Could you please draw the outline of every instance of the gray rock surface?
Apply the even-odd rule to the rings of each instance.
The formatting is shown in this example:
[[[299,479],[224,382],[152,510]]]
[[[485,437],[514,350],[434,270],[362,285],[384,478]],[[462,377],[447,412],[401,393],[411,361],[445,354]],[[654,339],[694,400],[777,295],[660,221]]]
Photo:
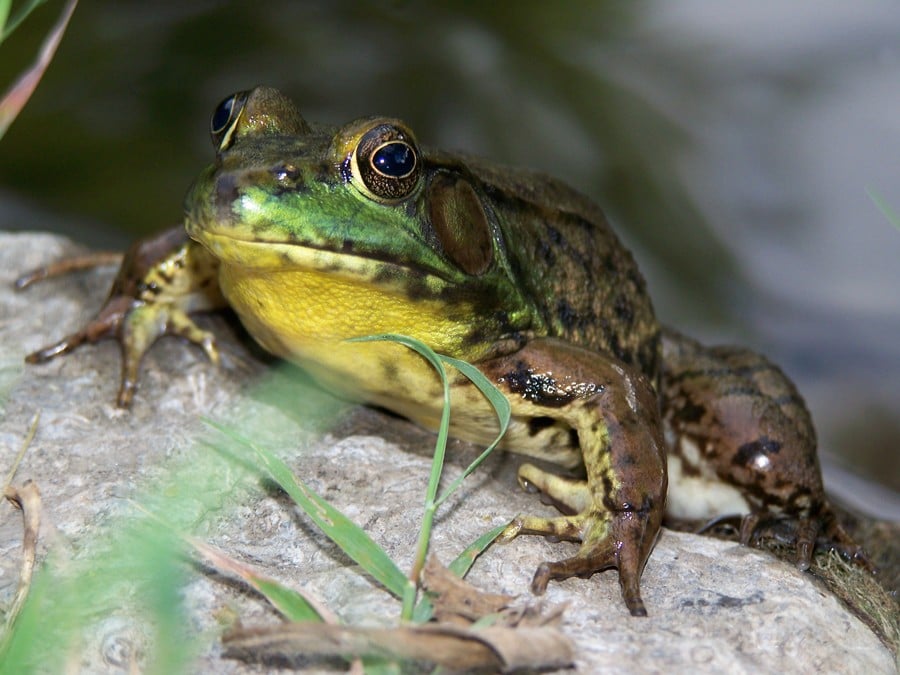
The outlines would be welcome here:
[[[33,479],[42,490],[44,523],[38,552],[64,567],[112,555],[124,522],[135,519],[135,501],[159,512],[234,558],[290,585],[312,589],[347,622],[381,626],[395,620],[400,607],[310,525],[282,494],[265,487],[251,469],[241,468],[196,438],[222,439],[199,420],[202,415],[219,420],[287,458],[294,472],[365,529],[406,569],[411,559],[434,437],[406,422],[368,409],[341,404],[303,383],[294,384],[295,370],[265,363],[247,349],[224,319],[207,322],[221,335],[224,365],[215,368],[199,351],[167,338],[145,359],[142,382],[131,412],[114,408],[120,357],[114,342],[91,346],[44,366],[24,366],[23,355],[74,330],[99,307],[114,270],[98,271],[46,282],[20,293],[10,287],[18,272],[75,251],[67,240],[50,235],[0,234],[0,470],[5,474],[36,410],[42,412],[37,433],[14,482]],[[639,673],[674,672],[717,673],[895,673],[895,658],[870,630],[801,572],[765,554],[731,543],[665,530],[644,572],[643,593],[650,617],[630,618],[621,602],[614,572],[552,584],[543,602],[568,605],[561,627],[576,642],[578,672]],[[239,616],[245,626],[277,622],[266,603],[243,586],[180,560],[174,566],[185,579],[180,595],[189,617],[181,639],[195,641],[195,672],[246,673],[273,669],[223,658],[218,636],[228,616]],[[446,562],[478,535],[518,513],[552,511],[515,486],[516,456],[498,454],[468,480],[459,496],[441,509],[432,548]],[[132,658],[143,666],[153,659],[155,626],[129,607],[131,579],[126,572],[97,597],[76,656],[76,671],[125,673]],[[528,584],[538,562],[564,556],[573,546],[527,537],[485,552],[468,579],[488,591],[528,596]],[[20,519],[4,504],[0,524],[0,601],[6,607],[15,589],[21,537]],[[477,454],[477,449],[453,441],[447,475],[454,476]],[[309,662],[311,672],[342,663]]]

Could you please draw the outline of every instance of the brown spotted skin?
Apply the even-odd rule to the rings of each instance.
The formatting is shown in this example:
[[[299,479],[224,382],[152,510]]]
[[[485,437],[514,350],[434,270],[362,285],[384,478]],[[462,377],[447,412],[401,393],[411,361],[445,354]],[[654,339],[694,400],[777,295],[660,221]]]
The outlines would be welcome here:
[[[706,347],[673,331],[665,331],[663,342],[663,408],[666,426],[673,435],[672,452],[678,452],[679,440],[688,439],[701,451],[701,460],[714,470],[720,480],[739,488],[751,509],[744,517],[741,528],[741,543],[748,544],[767,526],[783,520],[795,526],[797,563],[799,569],[808,569],[817,540],[821,534],[824,544],[868,567],[864,552],[843,531],[831,510],[824,491],[816,448],[816,435],[811,417],[796,387],[779,368],[762,356],[744,348],[727,346]]]
[[[668,497],[704,502],[725,493],[744,515],[742,538],[746,543],[772,519],[785,519],[796,528],[799,565],[807,566],[818,538],[865,563],[864,557],[836,524],[823,493],[811,420],[791,382],[763,358],[741,349],[707,348],[669,332],[664,341],[641,272],[596,205],[566,185],[541,174],[497,166],[476,158],[420,149],[409,126],[393,118],[361,118],[338,128],[309,126],[286,95],[263,86],[228,98],[217,109],[210,127],[216,158],[198,177],[185,200],[185,226],[138,243],[127,253],[104,309],[84,329],[28,357],[41,362],[107,336],[119,340],[124,354],[119,405],[131,404],[141,358],[159,336],[173,333],[199,345],[216,360],[214,337],[194,325],[188,313],[230,305],[256,341],[275,354],[304,366],[320,382],[434,428],[443,404],[433,371],[417,355],[395,344],[349,343],[346,339],[393,331],[417,338],[438,352],[474,363],[507,395],[513,414],[503,447],[569,469],[583,469],[584,479],[563,478],[525,463],[518,474],[523,486],[545,492],[568,513],[556,518],[518,516],[503,537],[532,532],[582,542],[574,557],[540,564],[531,587],[541,593],[550,581],[616,567],[626,608],[634,615],[647,614],[640,592],[640,577],[657,537]],[[496,432],[496,415],[475,387],[461,376],[451,384],[454,435],[467,440],[489,443]],[[667,470],[675,459],[683,463],[678,485],[702,485],[697,494],[680,494]],[[671,436],[672,455],[666,457],[664,431]]]
[[[523,486],[538,488],[566,507],[573,515],[548,518],[519,515],[504,533],[505,540],[520,534],[539,534],[581,542],[580,551],[566,560],[543,563],[537,570],[531,587],[535,593],[543,593],[549,580],[588,575],[607,568],[617,567],[624,601],[633,616],[647,615],[640,593],[640,576],[658,535],[666,500],[666,456],[659,418],[656,390],[645,375],[620,362],[555,339],[535,339],[516,353],[480,364],[479,368],[496,382],[513,402],[513,415],[553,415],[576,432],[587,476],[582,480],[566,479],[525,464],[518,473]],[[561,388],[552,374],[565,372],[568,384]]]

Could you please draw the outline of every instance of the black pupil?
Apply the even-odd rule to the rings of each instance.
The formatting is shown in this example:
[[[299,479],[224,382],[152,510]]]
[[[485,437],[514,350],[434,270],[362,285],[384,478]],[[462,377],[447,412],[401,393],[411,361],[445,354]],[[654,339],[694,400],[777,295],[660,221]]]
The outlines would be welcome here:
[[[411,147],[406,143],[397,141],[385,144],[372,155],[372,163],[375,169],[386,176],[399,178],[408,175],[415,168],[415,157]]]
[[[213,115],[211,122],[211,128],[213,132],[221,131],[230,121],[236,97],[231,96],[220,103]]]

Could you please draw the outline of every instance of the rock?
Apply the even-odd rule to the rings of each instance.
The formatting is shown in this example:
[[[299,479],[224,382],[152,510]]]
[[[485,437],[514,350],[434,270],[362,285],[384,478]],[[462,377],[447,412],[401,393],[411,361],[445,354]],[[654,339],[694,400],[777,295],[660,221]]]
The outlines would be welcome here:
[[[239,617],[244,626],[278,622],[274,611],[257,595],[201,566],[189,565],[163,551],[157,562],[149,552],[137,556],[152,563],[146,567],[116,562],[122,547],[141,546],[129,530],[147,509],[267,575],[294,586],[311,589],[348,623],[385,626],[397,620],[399,606],[317,531],[280,491],[274,490],[253,471],[197,439],[226,447],[224,437],[201,422],[201,416],[216,419],[286,458],[295,473],[367,531],[406,570],[412,557],[434,436],[402,420],[369,409],[342,404],[304,382],[296,369],[272,364],[247,347],[232,323],[212,317],[206,323],[222,336],[223,366],[212,366],[198,349],[165,338],[147,357],[132,411],[114,408],[119,370],[118,346],[109,341],[41,366],[24,366],[23,355],[74,330],[98,308],[115,270],[103,270],[47,281],[19,293],[10,286],[17,273],[77,250],[66,239],[45,234],[0,234],[0,389],[3,411],[1,435],[5,474],[35,412],[41,413],[36,435],[13,483],[34,479],[43,494],[43,521],[38,551],[52,568],[52,583],[82,585],[91,595],[76,602],[82,643],[46,639],[39,649],[43,664],[70,662],[74,652],[83,671],[125,672],[134,660],[142,670],[162,657],[153,637],[191,645],[194,672],[258,673],[255,666],[222,657],[217,637],[230,617]],[[623,607],[615,572],[551,584],[543,601],[549,605],[568,604],[561,627],[576,643],[578,672],[781,672],[896,673],[895,657],[864,624],[803,573],[765,553],[710,538],[665,530],[644,572],[643,593],[650,617],[633,619]],[[432,549],[447,562],[481,533],[521,512],[552,512],[516,486],[517,456],[496,454],[468,480],[460,494],[440,509]],[[494,545],[478,561],[467,579],[488,592],[527,596],[530,579],[539,562],[565,556],[573,547],[525,536],[507,545]],[[0,601],[7,607],[14,593],[21,550],[21,524],[7,513],[0,527]],[[146,586],[181,599],[187,618],[170,626],[135,609]],[[458,475],[479,449],[453,441],[447,475]],[[309,662],[306,667],[344,669],[342,662]],[[61,593],[50,593],[46,607],[62,604]],[[72,630],[62,618],[50,628]],[[165,580],[183,580],[171,591]]]

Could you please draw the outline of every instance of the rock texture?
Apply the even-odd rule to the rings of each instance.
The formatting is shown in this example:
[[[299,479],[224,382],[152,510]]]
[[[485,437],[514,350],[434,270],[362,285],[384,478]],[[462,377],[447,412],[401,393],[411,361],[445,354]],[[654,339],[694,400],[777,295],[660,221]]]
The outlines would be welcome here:
[[[76,251],[67,240],[50,235],[0,234],[0,470],[5,474],[35,412],[41,413],[37,434],[13,482],[34,479],[43,494],[43,524],[38,553],[63,567],[112,556],[123,524],[134,519],[136,502],[171,519],[234,558],[288,584],[311,589],[347,622],[381,626],[395,620],[400,607],[330,543],[277,491],[196,438],[223,439],[200,421],[201,416],[219,420],[287,458],[294,472],[370,533],[406,569],[412,556],[434,437],[406,422],[372,410],[341,404],[300,381],[294,368],[275,367],[247,348],[224,319],[208,323],[223,335],[224,365],[215,368],[196,350],[171,339],[160,342],[145,361],[142,382],[131,412],[114,408],[120,356],[113,342],[88,347],[44,366],[24,366],[23,355],[79,327],[99,307],[114,270],[104,270],[46,282],[20,293],[10,287],[17,272]],[[578,672],[639,673],[674,672],[719,673],[895,673],[895,657],[864,624],[801,572],[767,554],[722,541],[665,530],[643,576],[643,593],[650,617],[631,618],[622,605],[614,572],[552,584],[543,602],[568,605],[561,628],[576,642]],[[174,569],[185,578],[179,594],[189,616],[181,639],[194,641],[193,672],[259,673],[261,666],[223,658],[218,636],[222,625],[237,616],[245,626],[278,621],[261,598],[203,567],[178,561]],[[550,510],[515,486],[516,456],[498,454],[468,480],[460,495],[438,513],[433,548],[446,562],[482,532],[520,512]],[[151,638],[159,628],[129,608],[129,570],[122,571],[112,602],[102,593],[91,599],[83,642],[67,658],[85,672],[126,672],[133,661],[144,668],[157,653]],[[478,560],[468,579],[489,592],[527,595],[530,578],[539,561],[563,556],[572,546],[526,537],[490,549]],[[0,529],[0,603],[7,607],[15,588],[21,547],[21,523],[5,504]],[[447,473],[455,476],[478,453],[476,449],[454,441]],[[300,663],[314,671],[346,668],[340,661]]]

